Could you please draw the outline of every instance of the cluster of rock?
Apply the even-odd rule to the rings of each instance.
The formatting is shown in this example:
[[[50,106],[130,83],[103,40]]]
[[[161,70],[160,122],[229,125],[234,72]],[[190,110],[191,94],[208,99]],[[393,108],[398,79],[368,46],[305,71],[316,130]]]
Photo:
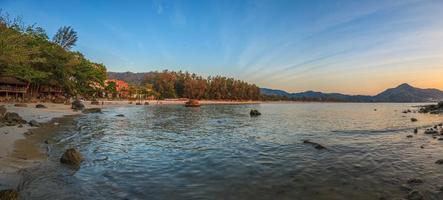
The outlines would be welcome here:
[[[421,106],[421,108],[419,110],[420,113],[424,113],[437,114],[443,114],[443,102],[439,102],[439,103],[435,105],[431,105]]]
[[[75,111],[83,111],[85,109],[85,105],[79,100],[74,100],[71,104],[71,109]]]
[[[0,112],[0,127],[5,126],[13,126],[25,124],[27,123],[26,120],[22,119],[17,113],[11,112],[1,113],[1,110]]]

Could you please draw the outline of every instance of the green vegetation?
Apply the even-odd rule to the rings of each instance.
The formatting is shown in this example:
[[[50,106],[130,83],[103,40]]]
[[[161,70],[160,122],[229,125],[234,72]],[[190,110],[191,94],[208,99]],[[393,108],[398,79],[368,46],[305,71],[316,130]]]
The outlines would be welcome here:
[[[86,97],[90,97],[95,96],[100,89],[104,87],[104,82],[106,78],[106,67],[102,64],[95,63],[88,60],[79,52],[72,52],[68,50],[75,45],[77,38],[76,32],[70,27],[61,27],[54,37],[54,41],[50,41],[45,31],[40,27],[33,25],[26,25],[18,18],[12,18],[8,15],[0,12],[0,76],[11,76],[26,81],[30,95],[39,93],[39,89],[43,87],[58,88],[62,89],[67,97],[80,95]]]
[[[104,82],[107,78],[106,67],[102,64],[92,62],[87,59],[79,52],[70,51],[78,39],[77,34],[74,29],[68,26],[60,28],[51,41],[43,28],[33,25],[26,25],[18,18],[12,18],[0,12],[0,76],[14,77],[27,82],[28,98],[38,97],[42,88],[51,88],[62,89],[64,97],[80,96],[90,99],[103,96],[103,92],[107,92],[107,97],[115,99],[118,95],[117,86],[114,82],[106,86]],[[204,78],[195,74],[168,71],[147,73],[140,83],[132,85],[122,92],[127,92],[130,98],[140,98],[154,97],[162,99],[169,98],[180,98],[226,100],[258,100],[260,96],[260,90],[257,86],[238,80],[219,76]]]
[[[146,74],[142,83],[142,85],[152,85],[154,90],[158,93],[160,99],[169,98],[181,98],[200,99],[223,100],[260,100],[260,90],[257,86],[240,80],[236,80],[232,78],[228,78],[220,76],[204,78],[195,74],[191,74],[187,72],[177,72],[165,70],[161,72],[154,72]]]

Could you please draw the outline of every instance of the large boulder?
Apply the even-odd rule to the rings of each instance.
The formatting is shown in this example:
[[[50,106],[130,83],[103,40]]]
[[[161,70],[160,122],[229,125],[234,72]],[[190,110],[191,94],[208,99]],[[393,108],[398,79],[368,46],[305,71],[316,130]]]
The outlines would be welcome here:
[[[72,109],[77,111],[78,110],[83,110],[85,109],[85,105],[79,100],[74,100],[71,105],[72,105],[71,108]]]
[[[60,162],[64,164],[75,166],[79,166],[84,159],[80,152],[73,148],[69,148],[71,149],[67,149],[60,159]]]
[[[7,125],[12,126],[14,126],[20,124],[26,124],[26,121],[21,118],[17,113],[12,112],[8,112],[4,115],[3,119],[3,123],[4,121]]]
[[[0,200],[14,200],[18,199],[18,192],[16,190],[12,189],[7,189],[9,190],[1,190],[0,193]]]
[[[251,117],[256,116],[260,116],[261,114],[258,110],[254,109],[253,108],[250,112],[250,115]]]
[[[44,108],[48,108],[44,105],[42,104],[38,104],[34,107],[37,108],[41,109]]]

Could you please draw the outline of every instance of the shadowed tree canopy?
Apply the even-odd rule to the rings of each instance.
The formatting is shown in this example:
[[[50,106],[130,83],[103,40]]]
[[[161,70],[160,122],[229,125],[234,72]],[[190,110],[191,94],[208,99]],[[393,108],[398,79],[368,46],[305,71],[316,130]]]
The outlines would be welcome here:
[[[77,33],[72,27],[68,26],[64,26],[60,28],[59,28],[57,32],[53,38],[53,42],[54,42],[62,47],[63,49],[68,50],[72,48],[75,44],[78,38],[77,35]]]

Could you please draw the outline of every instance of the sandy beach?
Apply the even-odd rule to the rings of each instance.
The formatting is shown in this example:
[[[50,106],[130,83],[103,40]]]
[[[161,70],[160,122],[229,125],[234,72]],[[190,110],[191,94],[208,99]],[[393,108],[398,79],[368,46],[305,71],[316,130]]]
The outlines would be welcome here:
[[[33,131],[38,128],[26,124],[21,127],[17,126],[8,126],[0,127],[0,173],[10,173],[36,162],[36,160],[39,160],[43,157],[37,152],[35,152],[35,148],[28,151],[23,151],[19,156],[16,152],[21,150],[16,148],[22,139],[23,140],[27,138],[26,132]],[[57,104],[51,103],[42,103],[48,108],[42,109],[35,108],[36,103],[31,103],[27,104],[27,107],[15,107],[13,103],[9,104],[0,103],[0,105],[4,105],[8,112],[14,112],[20,115],[25,121],[35,120],[40,123],[45,124],[46,122],[46,126],[39,129],[48,128],[49,125],[56,125],[59,123],[55,122],[47,124],[55,119],[64,117],[65,116],[70,116],[82,114],[81,112],[76,112],[70,109],[70,105]],[[86,108],[105,108],[127,106],[136,106],[137,101],[133,101],[131,105],[130,101],[100,101],[101,105],[91,105],[90,102],[84,102]],[[261,102],[237,101],[199,101],[203,105],[215,105],[238,104],[255,104]],[[149,105],[180,105],[185,104],[186,101],[182,100],[162,100],[160,101],[140,101],[139,103],[149,102]]]

